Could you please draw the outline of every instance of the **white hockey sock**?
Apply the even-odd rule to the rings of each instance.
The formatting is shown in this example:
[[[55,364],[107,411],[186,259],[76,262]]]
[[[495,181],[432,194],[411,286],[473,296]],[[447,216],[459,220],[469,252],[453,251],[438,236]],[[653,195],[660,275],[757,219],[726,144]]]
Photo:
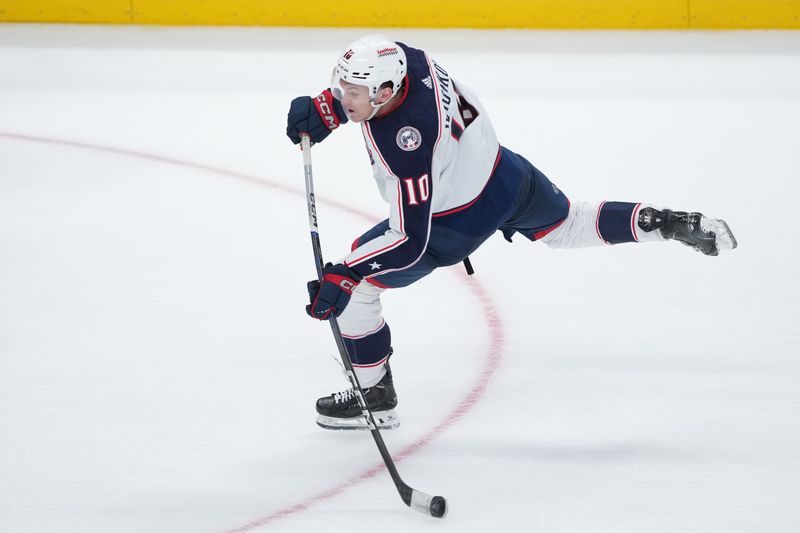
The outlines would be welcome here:
[[[636,234],[638,242],[654,242],[667,240],[663,236],[660,231],[656,229],[649,232],[647,232],[639,228],[637,223],[636,230]],[[634,219],[638,221],[639,212],[643,209],[649,207],[660,211],[663,208],[656,207],[650,204],[640,204],[634,215]]]
[[[639,211],[649,205],[618,202],[603,202],[599,203],[581,202],[573,202],[570,206],[568,216],[562,224],[540,240],[552,248],[578,248],[628,242],[643,242],[664,240],[659,231],[646,232],[640,229],[637,223]]]
[[[362,366],[354,364],[354,370],[357,377],[362,388],[368,388],[374,386],[383,378],[386,373],[386,366],[385,364],[389,356],[372,365],[366,365]]]

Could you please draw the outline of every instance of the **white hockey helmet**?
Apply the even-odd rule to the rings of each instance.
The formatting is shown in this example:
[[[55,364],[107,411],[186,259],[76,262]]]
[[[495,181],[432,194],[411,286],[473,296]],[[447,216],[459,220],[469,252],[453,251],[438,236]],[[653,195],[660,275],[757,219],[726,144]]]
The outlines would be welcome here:
[[[387,82],[393,82],[392,96],[397,94],[407,73],[407,65],[405,53],[401,47],[394,42],[379,34],[371,34],[352,42],[340,56],[333,72],[331,83],[332,92],[336,98],[341,99],[342,94],[340,81],[368,87],[370,101],[374,103],[381,85]]]

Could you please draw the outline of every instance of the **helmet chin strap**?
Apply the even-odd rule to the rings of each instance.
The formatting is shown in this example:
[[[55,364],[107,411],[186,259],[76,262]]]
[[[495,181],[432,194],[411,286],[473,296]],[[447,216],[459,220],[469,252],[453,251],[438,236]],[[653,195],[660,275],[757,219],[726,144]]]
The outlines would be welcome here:
[[[405,84],[405,80],[397,90],[393,92],[391,96],[384,102],[380,104],[375,104],[374,99],[370,99],[370,102],[373,107],[373,110],[369,117],[366,120],[372,119],[382,107],[392,101],[400,92],[404,90]]]
[[[371,120],[382,107],[388,103],[391,99],[391,98],[388,100],[380,104],[376,104],[371,101],[372,102],[370,102],[373,108],[372,112],[366,120]]]

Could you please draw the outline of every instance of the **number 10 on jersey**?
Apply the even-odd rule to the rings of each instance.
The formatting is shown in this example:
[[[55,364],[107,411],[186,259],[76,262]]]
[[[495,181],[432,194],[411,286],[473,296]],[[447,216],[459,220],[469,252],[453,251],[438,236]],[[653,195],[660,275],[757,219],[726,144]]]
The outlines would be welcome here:
[[[427,173],[418,178],[404,178],[402,181],[404,182],[406,189],[407,205],[412,206],[418,205],[421,203],[425,203],[429,198],[430,193],[429,180],[429,176]]]

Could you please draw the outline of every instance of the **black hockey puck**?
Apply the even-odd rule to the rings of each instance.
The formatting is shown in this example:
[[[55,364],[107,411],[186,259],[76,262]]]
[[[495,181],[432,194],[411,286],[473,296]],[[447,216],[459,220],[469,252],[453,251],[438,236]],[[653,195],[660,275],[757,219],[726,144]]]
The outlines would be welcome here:
[[[447,511],[447,506],[445,498],[440,496],[436,496],[432,498],[430,505],[430,513],[432,517],[442,518],[446,515]]]

